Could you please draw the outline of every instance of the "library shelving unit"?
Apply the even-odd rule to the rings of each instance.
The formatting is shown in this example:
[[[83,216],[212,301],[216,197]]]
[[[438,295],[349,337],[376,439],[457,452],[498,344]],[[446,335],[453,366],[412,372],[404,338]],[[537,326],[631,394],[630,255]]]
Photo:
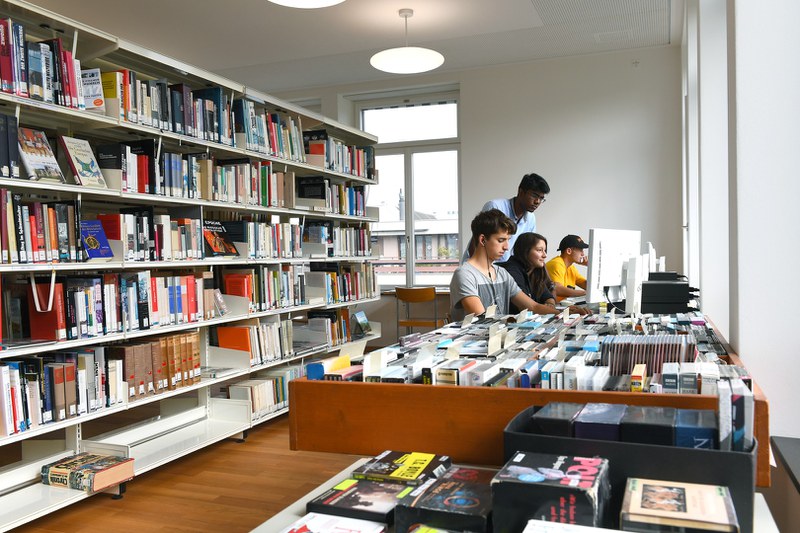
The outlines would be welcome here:
[[[324,287],[315,287],[322,297],[295,299],[254,309],[246,297],[223,294],[226,314],[138,329],[122,326],[119,331],[59,341],[2,344],[0,365],[22,358],[48,358],[54,354],[156,341],[170,335],[196,334],[199,356],[195,379],[156,394],[121,395],[113,405],[98,406],[67,418],[25,428],[13,427],[9,435],[0,436],[0,530],[11,529],[87,497],[85,492],[48,486],[39,482],[41,466],[83,450],[133,457],[137,475],[225,438],[243,436],[249,428],[287,412],[287,402],[255,417],[250,401],[227,398],[220,394],[230,382],[338,349],[329,345],[298,356],[290,350],[254,365],[248,352],[213,347],[213,328],[246,320],[284,321],[300,318],[310,310],[337,310],[378,299],[369,252],[369,223],[377,219],[363,205],[354,213],[344,200],[332,209],[309,208],[289,197],[291,207],[252,198],[234,202],[201,194],[199,187],[173,195],[133,192],[124,186],[95,189],[73,184],[45,183],[25,179],[0,177],[0,189],[22,202],[70,202],[80,218],[90,219],[98,213],[126,208],[149,208],[202,221],[207,219],[253,220],[267,224],[293,224],[301,228],[310,221],[330,221],[331,227],[368,229],[359,250],[311,245],[288,257],[207,257],[200,259],[132,261],[121,250],[121,241],[110,241],[115,256],[108,262],[17,263],[0,260],[2,289],[37,276],[62,280],[101,273],[124,275],[153,271],[167,276],[217,274],[226,269],[297,269],[303,273],[351,268],[363,275],[358,293],[325,295]],[[322,161],[305,157],[302,131],[324,131],[348,150],[366,150],[377,141],[375,137],[211,73],[20,0],[1,0],[0,18],[22,26],[28,43],[58,38],[84,69],[98,68],[105,73],[125,69],[135,72],[143,86],[149,81],[200,89],[219,89],[221,103],[207,129],[220,136],[178,133],[168,123],[155,126],[141,118],[113,116],[42,101],[7,92],[0,92],[0,113],[18,120],[18,125],[46,132],[48,136],[65,135],[85,139],[95,145],[153,139],[156,159],[167,151],[181,155],[202,153],[211,161],[242,160],[296,177],[314,179],[345,195],[377,182],[375,176],[363,167],[333,165],[334,154],[327,153]],[[235,122],[233,107],[236,99],[258,116],[273,115],[286,122],[285,150],[264,150],[248,144],[253,133]],[[199,366],[225,369],[215,377],[200,377]],[[374,324],[367,341],[380,336],[380,324]],[[231,128],[223,135],[223,117]],[[3,315],[14,311],[3,305]],[[285,188],[291,196],[298,189]]]

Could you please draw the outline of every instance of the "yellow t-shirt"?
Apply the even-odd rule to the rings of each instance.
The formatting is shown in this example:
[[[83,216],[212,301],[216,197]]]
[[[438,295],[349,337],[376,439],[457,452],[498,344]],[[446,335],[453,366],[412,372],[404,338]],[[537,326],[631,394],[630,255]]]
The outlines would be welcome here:
[[[553,282],[562,284],[564,286],[570,286],[577,287],[580,282],[584,282],[585,278],[581,275],[574,264],[567,268],[563,259],[561,256],[557,256],[547,262],[545,266],[550,277]],[[557,297],[559,303],[564,297]]]

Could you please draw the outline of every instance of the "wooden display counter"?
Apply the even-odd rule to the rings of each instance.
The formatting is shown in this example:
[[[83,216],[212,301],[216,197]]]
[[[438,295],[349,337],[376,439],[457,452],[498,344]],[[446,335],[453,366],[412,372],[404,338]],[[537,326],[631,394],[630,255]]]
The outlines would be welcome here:
[[[516,414],[532,405],[543,405],[551,401],[574,402],[600,402],[699,409],[717,409],[717,398],[712,396],[529,389],[520,389],[378,383],[316,381],[298,379],[290,382],[290,445],[293,450],[321,451],[362,455],[374,455],[386,449],[413,450],[432,452],[450,455],[455,462],[489,465],[503,465],[503,429]],[[769,486],[768,409],[766,400],[759,390],[756,395],[755,436],[759,443],[756,481],[758,486]]]

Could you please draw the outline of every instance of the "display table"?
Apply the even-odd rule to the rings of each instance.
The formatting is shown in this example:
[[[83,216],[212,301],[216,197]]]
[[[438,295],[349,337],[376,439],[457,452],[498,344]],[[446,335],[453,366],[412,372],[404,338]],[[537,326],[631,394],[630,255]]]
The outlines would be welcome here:
[[[306,503],[321,494],[329,488],[347,478],[354,469],[366,462],[369,458],[361,458],[348,467],[337,474],[318,487],[287,507],[279,513],[252,530],[255,533],[278,533],[306,514]],[[754,531],[761,533],[779,533],[766,502],[762,494],[756,492],[754,511]],[[597,531],[611,531],[599,527]],[[389,532],[394,530],[390,527]]]

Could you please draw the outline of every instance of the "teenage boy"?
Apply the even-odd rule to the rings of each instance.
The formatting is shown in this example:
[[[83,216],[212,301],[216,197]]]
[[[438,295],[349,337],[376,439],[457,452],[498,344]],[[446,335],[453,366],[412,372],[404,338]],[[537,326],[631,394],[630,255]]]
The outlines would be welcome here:
[[[450,283],[451,315],[456,320],[460,320],[468,313],[481,314],[491,305],[497,305],[496,314],[501,315],[508,314],[510,301],[519,309],[529,309],[536,310],[542,307],[523,292],[505,268],[496,268],[493,263],[499,259],[509,248],[509,240],[516,230],[516,224],[500,211],[495,208],[478,214],[471,223],[472,237],[470,245],[474,247],[474,251],[468,260],[456,269]],[[575,308],[569,311],[585,314],[587,310]],[[552,313],[558,312],[553,306]]]
[[[550,187],[546,180],[538,174],[531,173],[523,176],[518,188],[517,195],[511,198],[494,199],[486,203],[480,211],[484,212],[493,209],[499,210],[516,223],[516,230],[511,232],[509,236],[508,248],[497,261],[508,261],[515,241],[519,234],[536,231],[536,218],[534,213],[546,200],[546,195],[550,193]],[[472,252],[472,244],[463,255],[461,262],[464,263]]]
[[[545,267],[551,279],[555,284],[555,295],[558,303],[565,298],[585,296],[586,292],[586,279],[579,272],[575,264],[586,265],[589,261],[584,251],[590,246],[577,235],[567,235],[561,241],[558,248],[560,255],[555,257],[546,263]]]

